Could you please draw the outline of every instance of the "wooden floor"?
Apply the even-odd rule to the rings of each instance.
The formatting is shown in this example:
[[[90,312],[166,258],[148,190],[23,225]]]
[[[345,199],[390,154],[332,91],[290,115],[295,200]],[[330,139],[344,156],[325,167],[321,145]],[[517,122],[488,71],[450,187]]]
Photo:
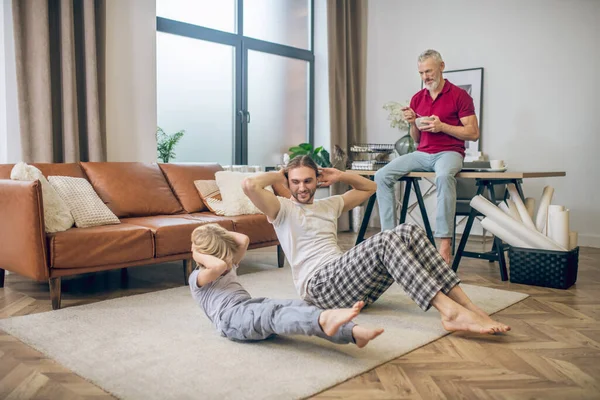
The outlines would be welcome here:
[[[500,281],[497,264],[473,259],[463,259],[458,273],[464,283],[527,293],[529,298],[494,315],[497,319],[512,326],[513,330],[506,335],[484,336],[452,334],[317,395],[315,399],[580,399],[600,399],[600,249],[581,248],[577,285],[566,291],[514,284]],[[79,398],[92,399],[113,398],[107,393],[0,330],[0,399],[64,399]],[[63,280],[63,307],[73,306],[179,286],[183,284],[183,271],[180,263],[128,269],[128,279],[123,280],[119,271],[92,274]],[[51,310],[48,287],[12,273],[6,277],[5,287],[0,290],[0,318],[37,313]],[[276,265],[275,247],[251,251],[241,268],[249,272],[271,268]],[[340,238],[345,248],[354,242],[354,234],[341,234]],[[482,244],[470,240],[469,247],[478,251]]]

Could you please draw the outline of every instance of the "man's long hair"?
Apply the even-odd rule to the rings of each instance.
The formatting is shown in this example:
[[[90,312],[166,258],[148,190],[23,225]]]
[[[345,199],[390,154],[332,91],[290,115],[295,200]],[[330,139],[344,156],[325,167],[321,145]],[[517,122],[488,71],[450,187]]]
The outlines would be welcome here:
[[[288,178],[288,174],[290,170],[295,169],[301,167],[309,167],[315,171],[315,176],[319,176],[319,168],[315,162],[310,156],[306,155],[299,155],[290,160],[284,169],[285,176]]]

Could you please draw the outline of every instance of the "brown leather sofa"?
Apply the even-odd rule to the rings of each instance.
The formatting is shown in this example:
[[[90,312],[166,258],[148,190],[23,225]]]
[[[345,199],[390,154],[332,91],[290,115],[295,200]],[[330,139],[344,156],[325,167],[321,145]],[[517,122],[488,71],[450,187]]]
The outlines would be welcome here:
[[[272,226],[262,214],[229,217],[217,216],[205,207],[194,185],[194,180],[214,178],[215,172],[223,169],[217,164],[166,164],[111,162],[82,162],[78,163],[34,164],[46,177],[55,175],[87,178],[101,198],[120,220],[121,224],[82,228],[73,227],[67,231],[55,233],[45,233],[41,185],[39,181],[27,182],[9,180],[13,165],[0,165],[0,288],[4,285],[5,270],[40,281],[49,281],[53,309],[60,309],[61,291],[61,277],[93,272],[182,260],[185,282],[193,269],[191,254],[191,233],[198,225],[215,222],[229,230],[246,234],[250,239],[250,249],[278,245],[278,266],[283,267],[284,256]],[[287,195],[284,188],[275,188],[278,194]]]

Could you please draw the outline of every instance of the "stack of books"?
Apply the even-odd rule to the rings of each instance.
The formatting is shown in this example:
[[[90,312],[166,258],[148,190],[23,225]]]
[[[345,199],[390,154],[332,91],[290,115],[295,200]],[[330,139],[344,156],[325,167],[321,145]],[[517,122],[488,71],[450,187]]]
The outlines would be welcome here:
[[[380,169],[388,163],[388,161],[379,161],[372,160],[368,161],[353,161],[351,165],[351,169],[354,170],[368,170],[366,171],[376,170]]]

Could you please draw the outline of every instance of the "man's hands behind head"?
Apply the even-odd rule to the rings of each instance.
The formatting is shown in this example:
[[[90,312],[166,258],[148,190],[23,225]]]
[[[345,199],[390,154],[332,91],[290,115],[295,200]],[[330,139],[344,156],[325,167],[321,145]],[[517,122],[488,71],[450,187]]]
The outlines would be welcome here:
[[[321,168],[317,177],[317,183],[318,187],[328,187],[335,183],[340,181],[340,178],[343,172],[334,168]]]

